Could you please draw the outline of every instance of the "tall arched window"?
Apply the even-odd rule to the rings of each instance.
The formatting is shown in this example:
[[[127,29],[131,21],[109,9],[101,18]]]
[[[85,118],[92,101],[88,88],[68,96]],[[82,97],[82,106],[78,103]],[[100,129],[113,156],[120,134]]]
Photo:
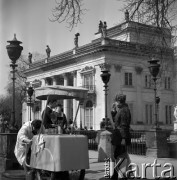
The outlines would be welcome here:
[[[91,126],[93,129],[93,105],[92,101],[89,100],[89,102],[88,100],[85,106],[85,125],[89,130]]]

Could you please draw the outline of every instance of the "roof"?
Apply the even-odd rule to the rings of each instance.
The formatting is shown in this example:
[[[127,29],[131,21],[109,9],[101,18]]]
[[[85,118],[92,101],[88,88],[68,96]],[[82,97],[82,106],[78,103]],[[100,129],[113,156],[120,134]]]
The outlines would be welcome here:
[[[46,58],[39,61],[33,62],[35,63],[30,64],[30,68],[24,71],[25,74],[28,75],[28,73],[40,70],[44,71],[60,67],[69,65],[70,64],[78,63],[79,62],[79,58],[81,57],[100,52],[105,52],[107,51],[121,53],[136,55],[146,56],[150,53],[154,53],[155,54],[159,52],[159,48],[154,49],[153,47],[148,46],[144,44],[129,42],[111,39],[110,38],[114,36],[118,33],[122,33],[122,27],[126,25],[127,23],[128,22],[126,22],[108,29],[106,34],[108,34],[106,39],[103,39],[102,37],[92,41],[92,42],[87,44],[65,52],[51,57],[47,59]],[[155,28],[155,27],[138,23],[136,23],[139,26],[146,28]],[[165,48],[166,54],[169,54],[173,53],[173,50],[169,48]],[[130,21],[129,23],[130,23],[132,27],[135,22]],[[128,27],[124,27],[125,29]]]

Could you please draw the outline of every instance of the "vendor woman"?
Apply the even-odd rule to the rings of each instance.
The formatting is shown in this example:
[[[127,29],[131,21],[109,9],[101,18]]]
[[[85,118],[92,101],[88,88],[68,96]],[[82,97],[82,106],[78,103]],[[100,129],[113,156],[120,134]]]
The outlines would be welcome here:
[[[63,109],[61,104],[58,104],[56,108],[56,119],[55,124],[59,125],[61,128],[64,134],[65,132],[66,134],[67,124],[67,120],[65,114],[63,113]]]

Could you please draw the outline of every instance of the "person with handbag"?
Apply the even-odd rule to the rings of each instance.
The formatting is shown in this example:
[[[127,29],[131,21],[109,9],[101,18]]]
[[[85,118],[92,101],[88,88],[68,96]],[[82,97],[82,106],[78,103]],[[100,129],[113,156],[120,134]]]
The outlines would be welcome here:
[[[131,143],[130,125],[131,119],[131,114],[127,103],[126,102],[126,96],[122,94],[118,94],[115,98],[115,102],[113,104],[111,112],[112,118],[114,125],[114,129],[112,135],[112,140],[111,142],[114,148],[114,156],[116,164],[113,175],[111,178],[112,179],[117,180],[119,176],[121,178],[126,178],[126,174],[125,174],[128,167],[129,162],[130,164],[130,159],[127,152],[127,145],[128,147]]]

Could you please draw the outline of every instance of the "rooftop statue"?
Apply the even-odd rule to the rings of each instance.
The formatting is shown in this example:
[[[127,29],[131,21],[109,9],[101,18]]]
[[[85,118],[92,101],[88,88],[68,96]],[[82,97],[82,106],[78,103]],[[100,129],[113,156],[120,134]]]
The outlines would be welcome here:
[[[46,47],[47,58],[51,58],[50,57],[51,50],[48,45],[46,46],[47,48]]]
[[[29,64],[33,63],[32,62],[32,55],[29,51],[28,60]]]
[[[101,30],[102,36],[102,37],[106,38],[107,36],[107,24],[108,23],[104,22]]]
[[[101,20],[99,24],[99,28],[98,32],[101,33],[102,31],[103,26],[103,22]]]
[[[125,12],[125,20],[126,22],[129,21],[129,13],[127,9]]]
[[[78,47],[78,36],[80,36],[80,33],[76,33],[75,36],[74,41],[75,47]]]

